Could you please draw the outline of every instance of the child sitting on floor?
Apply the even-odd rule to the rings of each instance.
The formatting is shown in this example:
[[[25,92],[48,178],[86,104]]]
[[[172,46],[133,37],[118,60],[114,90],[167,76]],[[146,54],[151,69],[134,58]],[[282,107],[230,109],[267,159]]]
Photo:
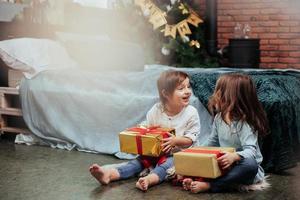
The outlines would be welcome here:
[[[260,165],[263,159],[258,143],[258,135],[265,135],[268,131],[268,124],[266,114],[258,99],[254,83],[248,75],[232,73],[223,75],[218,80],[214,92],[208,103],[210,112],[214,115],[214,119],[212,128],[212,132],[209,139],[204,145],[205,146],[235,147],[238,152],[232,153],[226,153],[217,159],[220,166],[223,170],[229,170],[226,174],[218,178],[201,181],[194,181],[189,178],[183,179],[183,185],[184,189],[189,190],[194,193],[207,191],[216,192],[226,191],[236,184],[242,184],[247,185],[263,181],[264,177],[264,170]]]
[[[189,105],[189,100],[192,93],[188,75],[184,72],[172,70],[169,70],[162,73],[158,79],[157,84],[160,100],[160,102],[154,105],[147,114],[147,126],[157,126],[175,128],[176,136],[169,134],[169,137],[164,139],[162,145],[163,151],[167,156],[166,161],[160,164],[156,164],[150,174],[139,179],[136,183],[136,187],[144,191],[146,191],[150,186],[158,184],[165,180],[167,173],[167,169],[173,166],[173,160],[172,153],[181,149],[182,148],[186,148],[192,145],[196,140],[200,131],[200,122],[198,112],[193,106]],[[100,184],[108,184],[113,181],[129,178],[138,174],[142,171],[144,167],[140,156],[138,158],[131,161],[124,165],[114,168],[106,169],[94,163],[90,168],[90,173],[98,180]]]

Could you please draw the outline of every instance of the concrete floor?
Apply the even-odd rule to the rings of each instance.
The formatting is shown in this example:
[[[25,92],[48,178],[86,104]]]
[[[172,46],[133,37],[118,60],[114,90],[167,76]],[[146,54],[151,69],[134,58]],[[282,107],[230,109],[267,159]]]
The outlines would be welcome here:
[[[99,199],[133,199],[168,199],[172,200],[181,199],[187,199],[191,200],[195,199],[210,200],[214,199],[231,200],[238,200],[245,199],[249,200],[256,199],[289,200],[300,199],[300,165],[288,171],[284,174],[280,175],[271,174],[270,180],[272,187],[265,191],[260,191],[245,193],[201,194],[192,194],[170,185],[170,183],[164,183],[158,186],[152,188],[147,192],[141,192],[135,188],[135,184],[136,178],[112,183],[108,186],[100,186],[96,181],[89,173],[88,168],[90,164],[96,162],[102,165],[123,162],[113,157],[106,155],[92,154],[75,151],[70,151],[54,149],[48,147],[36,146],[16,145],[10,140],[4,139],[0,139],[0,200],[10,200],[14,199],[19,200],[63,200],[68,199],[72,200]]]

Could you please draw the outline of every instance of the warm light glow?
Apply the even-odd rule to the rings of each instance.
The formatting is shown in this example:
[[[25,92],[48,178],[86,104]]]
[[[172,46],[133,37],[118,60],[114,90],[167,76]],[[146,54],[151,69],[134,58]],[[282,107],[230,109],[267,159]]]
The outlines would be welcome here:
[[[74,3],[78,3],[83,6],[93,7],[104,8],[108,8],[110,0],[73,0]]]

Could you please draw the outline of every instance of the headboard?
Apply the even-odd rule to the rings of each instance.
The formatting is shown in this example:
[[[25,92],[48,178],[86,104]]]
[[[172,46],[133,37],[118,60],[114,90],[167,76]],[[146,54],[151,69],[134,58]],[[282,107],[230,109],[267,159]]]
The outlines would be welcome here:
[[[23,37],[46,38],[53,38],[54,36],[54,30],[57,29],[59,30],[61,28],[58,26],[54,26],[46,25],[36,24],[25,22],[18,22],[15,21],[11,22],[0,22],[0,31],[1,29],[0,36],[0,40],[4,40],[9,39]]]

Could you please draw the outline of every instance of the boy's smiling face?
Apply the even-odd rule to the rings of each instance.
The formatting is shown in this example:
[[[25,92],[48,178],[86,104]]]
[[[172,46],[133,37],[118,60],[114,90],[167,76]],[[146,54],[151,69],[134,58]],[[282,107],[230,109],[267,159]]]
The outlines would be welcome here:
[[[172,107],[182,108],[188,105],[189,104],[189,100],[192,93],[191,87],[190,85],[189,78],[186,78],[183,82],[178,85],[174,91],[172,96],[169,99],[168,104],[172,105]]]

